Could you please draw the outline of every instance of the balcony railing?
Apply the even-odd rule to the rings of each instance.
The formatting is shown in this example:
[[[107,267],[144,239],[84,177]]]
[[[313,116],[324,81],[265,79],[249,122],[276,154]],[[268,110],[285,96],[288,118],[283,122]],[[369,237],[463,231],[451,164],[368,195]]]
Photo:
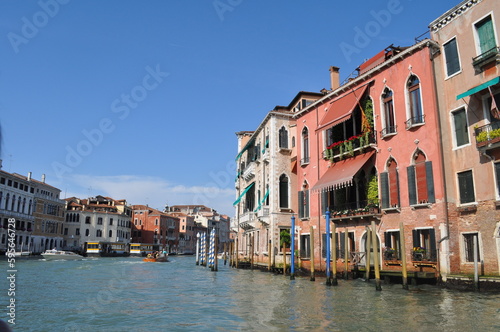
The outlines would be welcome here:
[[[388,126],[381,130],[380,133],[380,134],[382,138],[388,136],[388,135],[392,135],[397,133],[397,125],[393,125],[395,126]]]
[[[332,160],[335,158],[341,158],[341,159],[345,157],[354,156],[355,152],[360,151],[362,152],[363,149],[371,144],[376,144],[376,135],[372,132],[367,132],[367,133],[355,136],[347,140],[336,142],[330,145],[323,153],[324,158]]]
[[[421,125],[425,123],[424,118],[425,120],[425,115],[417,115],[419,116],[412,117],[405,122],[406,126],[406,129],[409,129],[416,126]]]
[[[309,163],[310,159],[309,157],[305,157],[303,158],[302,158],[300,163],[301,165],[302,166],[310,164]]]
[[[251,163],[247,165],[242,174],[242,177],[247,181],[251,179],[255,176],[255,164],[256,163],[252,162]]]
[[[496,46],[496,47],[486,51],[472,59],[472,64],[475,69],[476,73],[478,73],[482,71],[483,66],[484,66],[494,61],[499,62],[500,60],[500,48]]]
[[[350,202],[342,204],[339,204],[329,207],[331,217],[334,218],[353,217],[367,215],[375,215],[380,213],[380,210],[378,206],[373,204],[369,204],[365,199],[364,201]]]
[[[388,261],[391,262],[396,261],[400,261],[401,259],[401,253],[397,250],[393,248],[383,248],[382,252],[383,252],[384,261]]]
[[[476,143],[477,148],[482,148],[498,142],[500,142],[500,121],[499,121],[481,127],[475,128]]]

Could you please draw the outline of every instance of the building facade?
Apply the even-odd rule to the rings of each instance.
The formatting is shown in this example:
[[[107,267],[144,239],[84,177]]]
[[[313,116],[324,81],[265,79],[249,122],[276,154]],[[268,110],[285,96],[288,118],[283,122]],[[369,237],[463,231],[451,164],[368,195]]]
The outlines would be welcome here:
[[[436,56],[434,64],[439,102],[442,142],[444,152],[449,238],[449,246],[444,252],[451,273],[467,274],[474,272],[474,253],[476,242],[482,272],[487,275],[500,275],[500,213],[499,209],[500,191],[500,144],[497,142],[500,130],[500,55],[499,51],[500,25],[498,21],[500,14],[500,7],[498,1],[492,0],[464,0],[429,24],[431,38],[439,44],[439,52]]]

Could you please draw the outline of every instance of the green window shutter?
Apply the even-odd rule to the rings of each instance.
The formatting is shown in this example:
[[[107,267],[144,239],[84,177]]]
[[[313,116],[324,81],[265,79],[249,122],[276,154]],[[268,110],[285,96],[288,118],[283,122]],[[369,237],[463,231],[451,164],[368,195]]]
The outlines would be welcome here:
[[[345,249],[345,237],[343,232],[339,232],[338,234],[340,242],[339,251],[337,258],[342,258],[344,257]],[[341,255],[341,257],[338,256]]]
[[[305,190],[304,193],[304,217],[307,218],[309,217],[309,190]]]
[[[484,53],[496,47],[492,21],[491,16],[476,24],[476,30],[478,35],[481,53]]]
[[[380,175],[381,196],[381,205],[384,210],[384,208],[388,208],[390,207],[389,196],[389,192],[388,173],[383,171]]]
[[[434,229],[430,229],[429,232],[430,248],[426,248],[426,249],[430,249],[431,253],[431,257],[436,258],[436,244],[435,231]]]
[[[391,248],[392,247],[391,242],[391,238],[389,233],[388,232],[384,232],[385,244],[385,245],[387,248]]]
[[[432,161],[427,161],[426,163],[425,161],[426,173],[427,183],[428,201],[431,203],[435,203],[435,196],[434,185],[433,176]]]
[[[299,213],[299,218],[303,218],[304,216],[304,204],[303,206],[304,198],[304,193],[303,191],[299,191],[298,194],[298,201]]]
[[[321,193],[321,203],[322,215],[325,215],[328,208],[328,192],[324,191],[322,192]]]
[[[475,201],[474,189],[473,182],[473,178],[472,171],[467,171],[458,174],[459,189],[460,195],[460,202],[461,204],[473,202]]]
[[[458,54],[456,39],[454,38],[446,44],[444,46],[444,50],[446,61],[447,75],[450,76],[459,71],[460,70],[460,66]]]
[[[410,205],[414,205],[417,204],[417,194],[416,190],[415,171],[415,166],[408,166],[407,169],[408,184],[409,200]]]
[[[412,230],[413,242],[413,247],[419,247],[421,246],[420,241],[420,235],[418,231],[416,230]]]
[[[462,109],[452,114],[454,118],[455,132],[456,146],[460,146],[469,143],[468,132],[466,114],[465,109]]]

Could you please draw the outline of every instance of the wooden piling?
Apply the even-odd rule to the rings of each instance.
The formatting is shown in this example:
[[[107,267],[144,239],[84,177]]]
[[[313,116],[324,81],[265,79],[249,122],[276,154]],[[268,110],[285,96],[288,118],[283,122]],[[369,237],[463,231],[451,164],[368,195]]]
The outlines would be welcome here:
[[[271,240],[269,240],[268,247],[268,270],[271,271],[272,266],[271,262],[272,256],[272,244]]]
[[[373,243],[374,261],[375,276],[376,288],[377,292],[382,290],[381,286],[380,275],[380,268],[379,261],[378,248],[377,235],[375,221],[372,221],[372,239]]]
[[[402,222],[400,222],[400,234],[401,254],[400,252],[402,263],[402,285],[403,289],[407,290],[409,289],[408,284],[408,279],[406,255],[406,247],[405,242],[404,227]]]
[[[235,254],[234,261],[235,259],[234,265],[235,263],[235,268],[238,268],[238,261],[239,259],[238,254],[239,256],[238,247],[238,237],[236,237],[235,242]]]
[[[337,276],[337,256],[336,245],[337,247],[336,240],[336,226],[337,225],[333,224],[331,230],[332,234],[331,243],[330,250],[331,248],[332,271],[332,283],[330,283],[334,286],[338,285]]]
[[[314,253],[314,229],[312,225],[310,228],[310,235],[311,251],[311,255],[310,253],[311,259],[311,272],[310,281],[315,281],[315,272]]]
[[[282,252],[283,256],[283,275],[286,275],[286,245],[284,241],[283,244]]]
[[[473,251],[474,267],[474,290],[477,291],[479,290],[479,280],[478,257],[479,256],[478,253],[479,248],[478,247],[478,236],[476,235],[474,236],[473,237],[473,247],[474,253]]]
[[[254,262],[254,235],[252,234],[251,233],[249,237],[250,243],[250,269],[253,270]]]
[[[204,266],[209,267],[209,248],[210,250],[209,241],[210,236],[208,235],[206,236],[205,247],[205,257]]]
[[[346,226],[344,234],[344,279],[348,280],[349,258],[349,243],[348,230]]]
[[[371,244],[371,239],[372,235],[371,234],[370,227],[366,227],[366,250],[365,259],[366,263],[365,265],[366,269],[365,274],[365,280],[369,282],[370,277],[371,261],[371,249],[372,251]]]

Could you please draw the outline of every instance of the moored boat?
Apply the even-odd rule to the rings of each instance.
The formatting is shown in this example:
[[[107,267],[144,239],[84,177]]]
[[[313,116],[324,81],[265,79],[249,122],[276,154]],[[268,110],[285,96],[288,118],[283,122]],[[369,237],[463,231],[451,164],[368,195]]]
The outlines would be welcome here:
[[[159,254],[155,255],[153,254],[148,254],[146,258],[143,258],[143,261],[146,262],[168,262],[168,254]]]
[[[70,251],[65,251],[54,249],[50,249],[52,250],[47,250],[41,254],[46,260],[76,260],[81,259],[84,257],[80,255]]]

